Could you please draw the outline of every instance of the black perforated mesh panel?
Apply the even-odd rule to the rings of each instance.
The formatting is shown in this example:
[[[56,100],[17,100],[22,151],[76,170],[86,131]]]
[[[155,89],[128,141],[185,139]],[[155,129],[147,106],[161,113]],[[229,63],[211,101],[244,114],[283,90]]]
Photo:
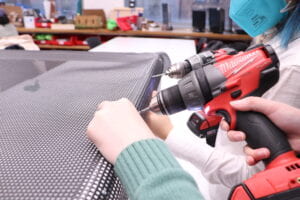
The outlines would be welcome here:
[[[156,54],[118,54],[104,53],[28,52],[5,52],[5,54],[0,53],[0,68],[3,60],[25,68],[34,59],[40,62],[63,63],[57,67],[41,75],[35,74],[33,79],[15,81],[15,86],[11,86],[0,93],[0,199],[126,199],[126,195],[118,179],[114,174],[111,166],[101,155],[94,146],[86,137],[86,128],[93,115],[98,104],[104,100],[116,100],[122,97],[128,97],[139,109],[148,103],[152,90],[156,88],[158,83],[158,79],[151,79],[152,75],[163,71],[163,66],[168,64],[168,60],[164,55]],[[0,79],[4,80],[5,74],[0,74]]]

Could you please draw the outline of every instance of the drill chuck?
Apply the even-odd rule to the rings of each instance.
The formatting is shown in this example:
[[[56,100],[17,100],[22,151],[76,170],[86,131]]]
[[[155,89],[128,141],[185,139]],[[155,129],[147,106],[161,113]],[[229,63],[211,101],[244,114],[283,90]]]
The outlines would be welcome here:
[[[171,78],[175,78],[179,79],[182,78],[191,71],[192,71],[192,69],[190,65],[187,61],[182,61],[184,62],[181,62],[174,64],[169,68],[167,69],[165,74]]]
[[[149,108],[152,112],[168,115],[174,114],[187,109],[192,110],[200,109],[209,99],[205,98],[202,91],[204,89],[200,87],[209,87],[207,82],[205,80],[201,80],[203,85],[200,84],[199,79],[200,74],[204,73],[203,69],[198,69],[200,70],[193,71],[180,80],[177,85],[171,87],[161,91],[151,101]],[[205,79],[205,77],[202,78]]]
[[[236,50],[229,48],[225,48],[217,51],[208,51],[202,52],[191,57],[182,62],[181,62],[174,64],[169,68],[167,70],[165,74],[166,75],[172,78],[182,79],[180,78],[182,78],[193,70],[196,70],[200,68],[216,62],[226,58],[237,53]]]
[[[178,85],[174,86],[161,91],[154,97],[152,99],[148,107],[140,111],[141,114],[146,113],[144,112],[150,111],[158,114],[169,115],[182,111],[186,109],[186,107],[180,93]]]

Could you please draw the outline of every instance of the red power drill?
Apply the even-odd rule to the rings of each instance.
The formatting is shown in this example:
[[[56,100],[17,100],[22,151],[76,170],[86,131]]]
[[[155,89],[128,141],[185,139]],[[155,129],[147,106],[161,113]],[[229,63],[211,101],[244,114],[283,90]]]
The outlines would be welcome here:
[[[266,169],[234,188],[229,198],[231,200],[276,200],[280,199],[291,200],[300,200],[300,161],[292,150],[286,138],[284,133],[262,114],[253,112],[242,112],[233,110],[229,103],[231,101],[243,98],[247,96],[260,96],[276,83],[279,78],[279,62],[275,52],[270,46],[260,46],[252,48],[245,52],[241,52],[213,64],[198,68],[185,76],[174,86],[161,91],[152,100],[149,107],[143,111],[151,110],[151,111],[164,114],[173,114],[186,109],[191,110],[197,110],[201,109],[208,115],[221,115],[230,125],[231,129],[235,129],[243,131],[247,134],[246,140],[249,146],[253,148],[267,147],[271,152],[270,158],[264,160]]]
[[[171,78],[176,78],[180,79],[192,71],[197,69],[203,67],[213,64],[232,57],[233,55],[237,54],[236,50],[231,48],[225,48],[217,50],[209,51],[205,51],[195,55],[181,62],[176,63],[167,69],[165,73],[153,76],[156,77],[163,75],[167,75]],[[207,115],[201,110],[194,113],[191,117],[187,124],[191,131],[198,136],[202,138],[206,138],[207,143],[212,146],[214,146],[218,128],[222,117],[218,115]]]

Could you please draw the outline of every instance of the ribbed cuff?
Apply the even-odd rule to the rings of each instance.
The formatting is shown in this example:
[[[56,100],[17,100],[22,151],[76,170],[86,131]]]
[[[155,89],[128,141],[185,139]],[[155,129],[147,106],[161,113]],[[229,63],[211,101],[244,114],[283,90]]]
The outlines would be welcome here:
[[[133,196],[134,193],[144,180],[164,170],[172,169],[177,168],[181,168],[178,163],[170,152],[165,144],[161,141],[157,139],[152,139],[148,140],[145,140],[134,143],[125,149],[119,156],[115,164],[115,170],[124,186],[125,186],[129,196]]]

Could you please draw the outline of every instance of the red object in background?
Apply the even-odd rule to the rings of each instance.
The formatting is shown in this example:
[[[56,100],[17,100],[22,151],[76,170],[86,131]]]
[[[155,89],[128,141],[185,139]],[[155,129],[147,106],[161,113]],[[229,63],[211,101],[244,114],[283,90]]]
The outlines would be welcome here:
[[[37,28],[51,28],[51,23],[40,22],[36,22],[35,25]]]
[[[92,37],[94,36],[83,36],[77,35],[75,39],[74,37],[74,43],[75,45],[88,46],[88,44],[86,40],[87,38]]]
[[[69,38],[61,37],[53,37],[53,40],[51,41],[51,45],[69,46],[77,45],[75,44],[76,38],[76,36],[70,36]]]
[[[41,18],[35,18],[35,26],[38,28],[51,28],[51,24],[52,24],[49,20],[45,20]]]
[[[42,45],[52,45],[50,40],[35,40],[35,44]]]
[[[35,21],[35,26],[38,28],[51,28],[51,24],[53,23],[52,21],[41,18],[36,18]],[[55,24],[57,22],[59,21],[56,19],[53,20]]]
[[[52,45],[69,46],[74,46],[78,45],[82,46],[86,46],[88,45],[85,39],[85,37],[75,36],[65,37],[61,36],[57,35],[59,36],[54,36],[53,35],[52,40],[35,40],[36,45],[37,44],[46,45]]]
[[[137,23],[138,16],[134,15],[133,16],[123,17],[117,18],[117,23],[119,27],[122,31],[127,31],[132,30],[132,24],[134,25],[138,24]]]

